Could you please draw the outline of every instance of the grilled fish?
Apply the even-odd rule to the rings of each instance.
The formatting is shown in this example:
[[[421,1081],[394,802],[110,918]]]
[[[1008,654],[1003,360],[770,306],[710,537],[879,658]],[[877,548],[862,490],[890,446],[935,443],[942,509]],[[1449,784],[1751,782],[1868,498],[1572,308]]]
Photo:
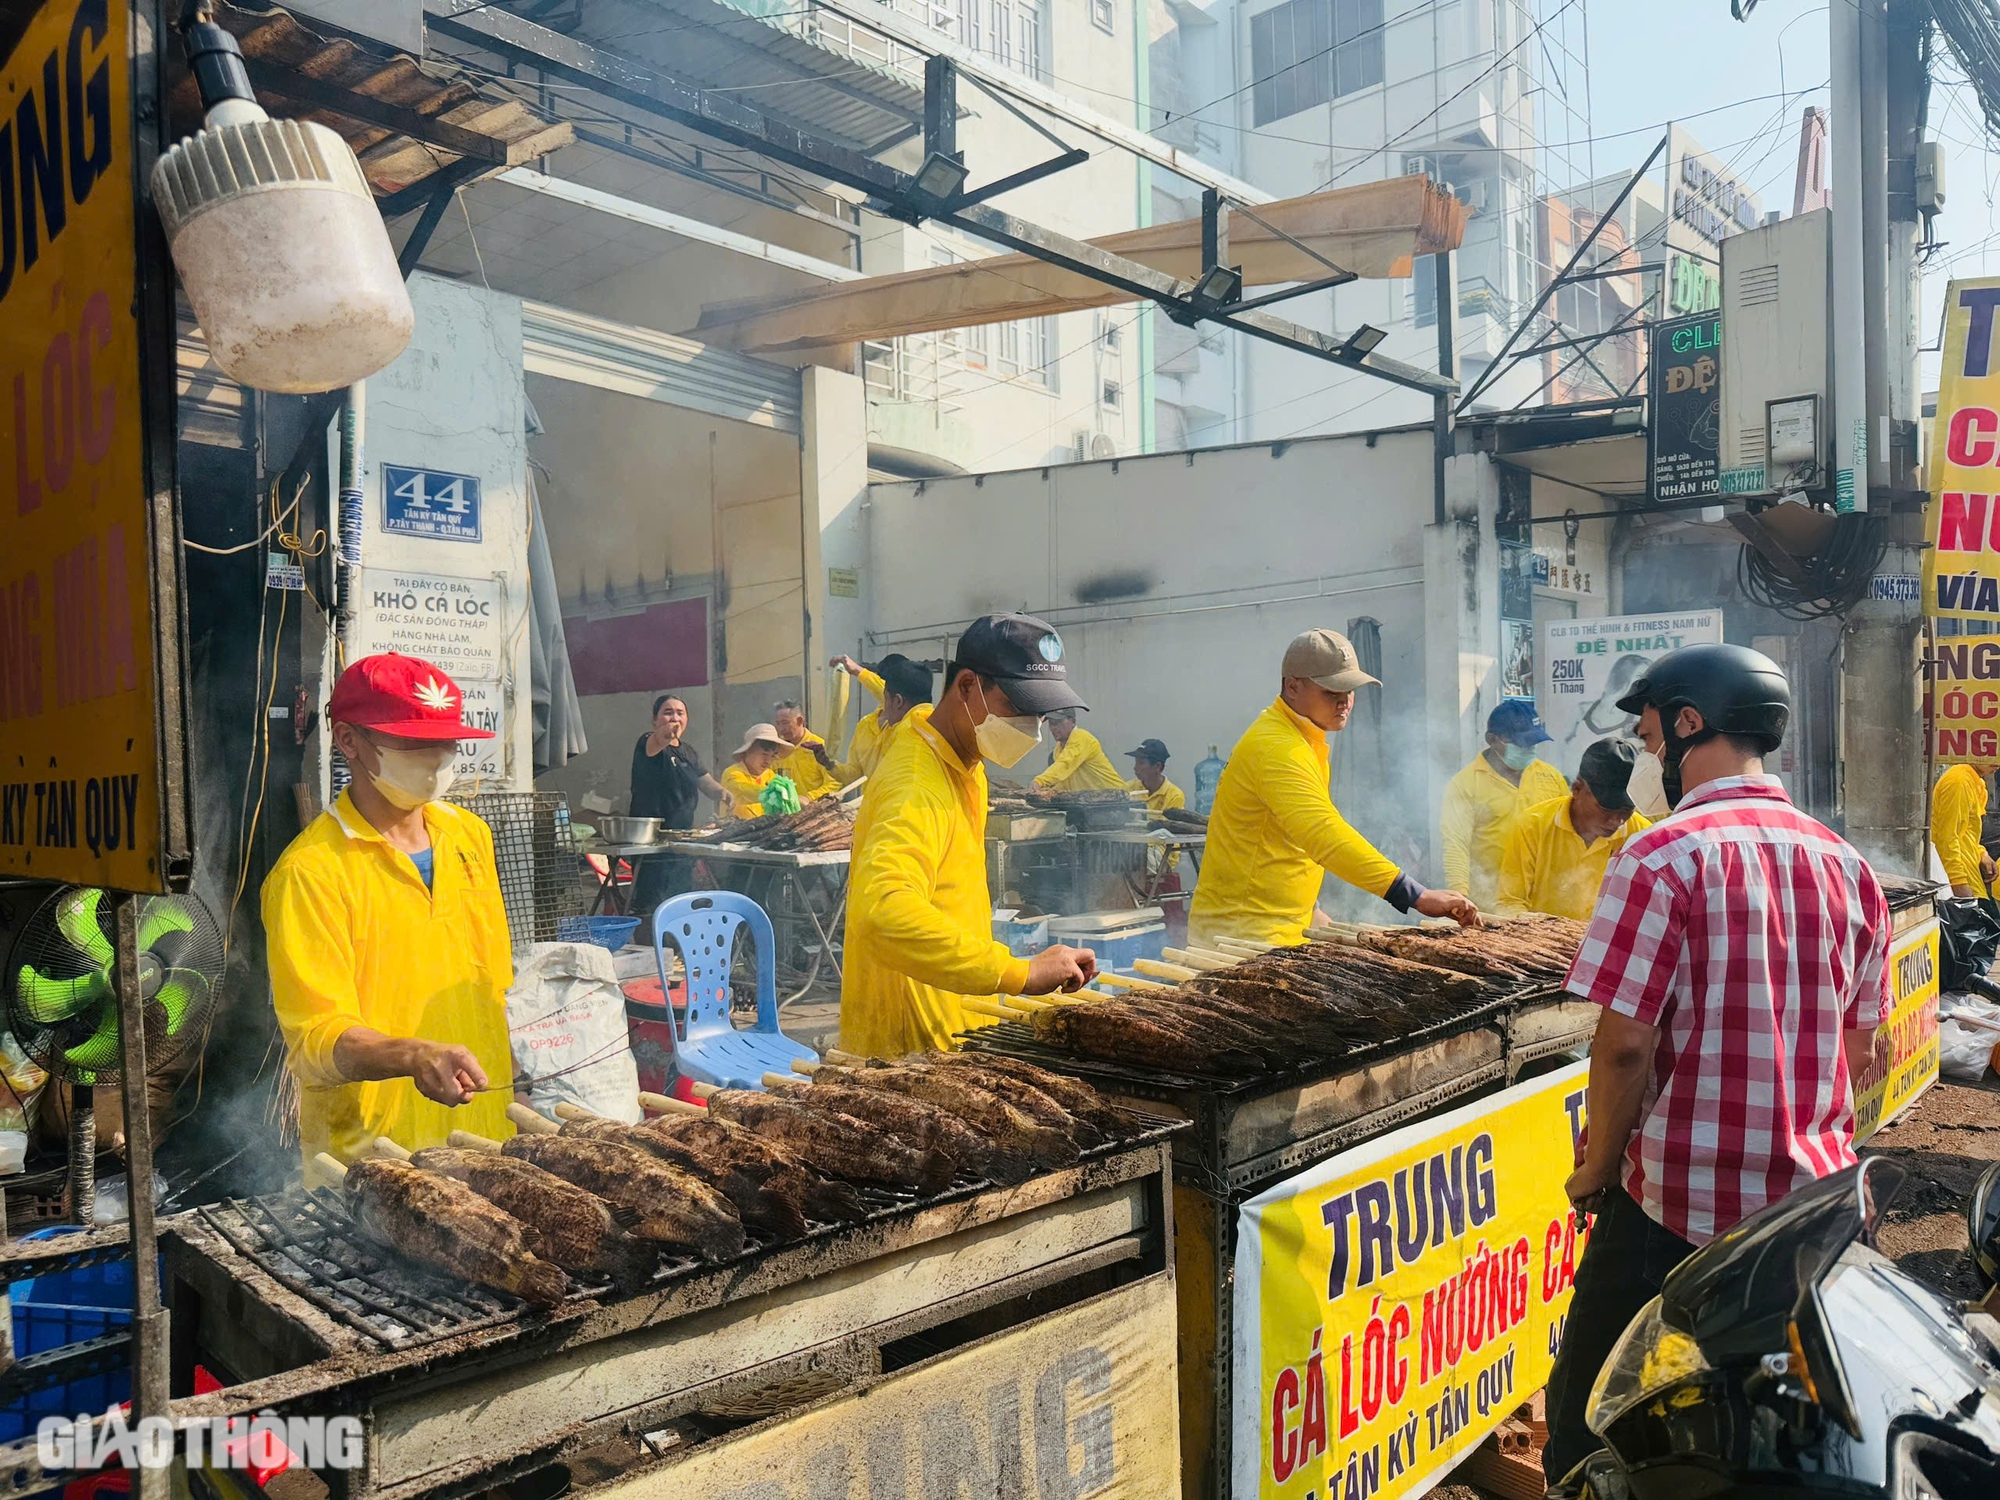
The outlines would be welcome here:
[[[1114,1064],[1129,1063],[1188,1076],[1237,1077],[1259,1073],[1266,1066],[1257,1055],[1238,1048],[1195,1039],[1190,1034],[1163,1026],[1145,1016],[1128,1014],[1120,1001],[1056,1005],[1035,1013],[1030,1020],[1037,1038],[1081,1057]]]
[[[555,1306],[567,1292],[568,1280],[560,1266],[535,1254],[543,1237],[462,1182],[397,1161],[363,1160],[350,1165],[343,1184],[347,1200],[358,1222],[373,1236],[409,1258],[468,1281],[509,1292],[536,1306]]]
[[[951,1076],[966,1081],[999,1097],[1039,1124],[1062,1131],[1079,1145],[1087,1147],[1102,1144],[1106,1136],[1092,1122],[1073,1111],[1049,1092],[1015,1075],[1002,1075],[973,1061],[953,1069]]]
[[[926,1195],[943,1190],[955,1173],[956,1165],[948,1155],[934,1150],[919,1150],[883,1136],[879,1130],[838,1112],[810,1109],[799,1101],[751,1091],[725,1090],[708,1096],[708,1107],[723,1119],[738,1123],[786,1147],[819,1171],[851,1180],[914,1189]]]
[[[930,1103],[953,1113],[994,1142],[1020,1154],[1042,1168],[1069,1167],[1079,1158],[1075,1138],[1062,1130],[1041,1124],[1000,1096],[980,1087],[964,1074],[921,1068],[884,1067],[841,1070],[822,1069],[816,1077],[838,1071],[838,1075],[828,1081],[899,1094]]]
[[[634,1221],[624,1226],[638,1238],[696,1251],[712,1263],[740,1253],[744,1242],[742,1221],[728,1199],[700,1178],[626,1145],[561,1135],[519,1135],[504,1144],[503,1154],[531,1162],[631,1213]]]
[[[573,1273],[603,1275],[628,1285],[643,1280],[658,1260],[658,1248],[624,1233],[615,1223],[609,1206],[595,1195],[531,1163],[489,1151],[430,1146],[414,1154],[410,1164],[463,1183],[535,1231],[541,1237],[538,1253]]]
[[[982,1135],[956,1114],[909,1096],[857,1086],[841,1081],[841,1069],[823,1069],[825,1082],[816,1074],[813,1081],[773,1085],[771,1091],[784,1098],[796,1098],[811,1108],[832,1110],[877,1127],[897,1139],[920,1148],[943,1151],[964,1169],[1002,1185],[1014,1185],[1031,1176],[1035,1166],[1026,1156]]]
[[[782,1199],[791,1218],[828,1223],[860,1222],[869,1212],[850,1183],[825,1176],[782,1145],[740,1125],[704,1114],[659,1117],[636,1127],[649,1135],[658,1135],[697,1155],[704,1165],[701,1175],[720,1185],[724,1175],[745,1177],[758,1187],[766,1199]]]
[[[745,1226],[783,1240],[803,1237],[808,1227],[801,1202],[767,1189],[763,1181],[741,1170],[718,1169],[710,1156],[659,1131],[607,1119],[565,1121],[560,1132],[563,1136],[612,1142],[636,1149],[707,1182],[730,1201]]]
[[[933,1052],[912,1059],[912,1063],[964,1070],[993,1077],[1016,1079],[1048,1096],[1080,1121],[1087,1121],[1109,1140],[1128,1133],[1134,1125],[1122,1110],[1105,1099],[1086,1082],[1005,1055],[981,1052]],[[1004,1097],[1010,1097],[1003,1089],[994,1089]]]

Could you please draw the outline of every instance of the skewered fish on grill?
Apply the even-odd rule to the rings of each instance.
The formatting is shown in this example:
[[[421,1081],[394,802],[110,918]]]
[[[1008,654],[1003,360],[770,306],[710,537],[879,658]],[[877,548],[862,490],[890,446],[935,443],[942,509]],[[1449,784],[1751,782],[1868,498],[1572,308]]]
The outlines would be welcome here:
[[[518,1135],[504,1144],[503,1154],[533,1163],[631,1213],[623,1227],[639,1238],[695,1251],[712,1263],[740,1253],[744,1242],[742,1220],[728,1199],[702,1179],[629,1146],[613,1142],[547,1134]]]
[[[866,1088],[844,1081],[844,1069],[820,1068],[811,1082],[769,1083],[769,1091],[781,1098],[798,1100],[810,1108],[831,1110],[880,1129],[892,1137],[922,1148],[943,1152],[962,1168],[995,1182],[1011,1185],[1023,1181],[1033,1172],[1033,1163],[1027,1156],[988,1139],[960,1117],[934,1105],[903,1094]]]
[[[796,1205],[802,1217],[824,1223],[859,1222],[869,1212],[850,1183],[826,1176],[779,1143],[736,1123],[705,1114],[661,1117],[644,1122],[638,1129],[664,1136],[699,1155],[705,1165],[703,1175],[719,1181],[719,1174],[740,1174],[756,1183],[766,1195],[777,1195]]]
[[[922,1068],[883,1067],[843,1070],[836,1081],[922,1100],[951,1112],[1003,1148],[1043,1167],[1066,1167],[1078,1160],[1078,1147],[1073,1132],[1039,1122],[1013,1104],[979,1086],[967,1075]]]
[[[488,1151],[442,1147],[423,1148],[411,1158],[411,1165],[463,1183],[539,1234],[538,1253],[573,1273],[608,1276],[625,1284],[642,1280],[658,1261],[658,1248],[628,1235],[616,1225],[609,1205],[597,1196],[527,1161]]]
[[[1088,1126],[1101,1139],[1110,1139],[1129,1129],[1132,1123],[1121,1111],[1104,1100],[1088,1083],[1016,1059],[990,1054],[946,1053],[933,1051],[908,1060],[910,1064],[955,1069],[981,1079],[980,1085],[1008,1100],[1013,1098],[1015,1087],[1026,1087],[1054,1101],[1077,1121]]]
[[[796,1239],[807,1233],[808,1225],[800,1195],[770,1191],[763,1181],[741,1171],[719,1166],[712,1157],[659,1131],[602,1118],[565,1121],[560,1132],[565,1137],[605,1141],[634,1149],[703,1180],[729,1200],[745,1227],[785,1239]]]
[[[1130,1063],[1172,1073],[1192,1075],[1247,1076],[1263,1071],[1266,1065],[1258,1055],[1234,1047],[1210,1045],[1187,1032],[1164,1025],[1143,1014],[1134,1014],[1124,1001],[1108,1001],[1054,1006],[1034,1013],[1030,1019],[1036,1038],[1081,1057],[1116,1063]]]
[[[565,1294],[569,1284],[561,1267],[535,1253],[544,1242],[540,1235],[462,1182],[397,1161],[363,1160],[346,1168],[343,1190],[355,1219],[368,1233],[409,1258],[466,1280],[507,1291],[537,1306],[555,1306]]]
[[[956,1164],[944,1152],[916,1149],[884,1136],[880,1130],[836,1111],[811,1109],[799,1100],[750,1091],[722,1090],[709,1096],[707,1106],[720,1117],[742,1125],[785,1147],[822,1173],[855,1181],[914,1189],[927,1195],[944,1189],[956,1171]]]

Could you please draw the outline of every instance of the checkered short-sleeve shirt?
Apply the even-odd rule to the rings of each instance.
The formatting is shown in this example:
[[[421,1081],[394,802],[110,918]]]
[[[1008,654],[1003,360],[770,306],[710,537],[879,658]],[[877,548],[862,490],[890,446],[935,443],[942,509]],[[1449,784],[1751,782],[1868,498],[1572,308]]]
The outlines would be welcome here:
[[[1660,1031],[1640,1127],[1627,1149],[1624,1185],[1657,1223],[1695,1243],[1704,1243],[1799,1186],[1853,1163],[1853,1095],[1841,1032],[1881,1025],[1888,1011],[1886,961],[1890,932],[1887,903],[1869,865],[1848,843],[1795,808],[1774,776],[1712,780],[1685,798],[1671,816],[1631,839],[1611,865],[1568,981],[1570,991]]]

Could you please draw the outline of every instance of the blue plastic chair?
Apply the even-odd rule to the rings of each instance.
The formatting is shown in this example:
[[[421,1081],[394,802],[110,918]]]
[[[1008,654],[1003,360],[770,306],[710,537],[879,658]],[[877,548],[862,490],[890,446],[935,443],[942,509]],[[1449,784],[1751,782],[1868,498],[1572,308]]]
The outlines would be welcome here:
[[[774,932],[768,915],[755,900],[736,892],[712,891],[681,894],[662,902],[651,916],[650,927],[663,993],[670,993],[666,959],[669,940],[678,949],[686,974],[685,1026],[675,1026],[674,1072],[695,1081],[726,1088],[760,1090],[765,1072],[788,1073],[792,1060],[817,1060],[813,1050],[780,1031],[776,993]],[[747,922],[757,954],[758,985],[755,1027],[740,1030],[732,1022],[730,976],[732,954],[739,928]]]

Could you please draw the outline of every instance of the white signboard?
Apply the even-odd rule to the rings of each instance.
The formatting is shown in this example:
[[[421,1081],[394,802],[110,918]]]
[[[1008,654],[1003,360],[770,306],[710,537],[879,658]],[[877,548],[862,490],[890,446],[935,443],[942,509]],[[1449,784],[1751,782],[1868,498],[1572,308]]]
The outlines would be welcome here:
[[[469,688],[468,679],[500,680],[508,675],[508,661],[504,579],[443,576],[368,567],[363,573],[357,654],[392,651],[423,658]]]
[[[1552,739],[1545,756],[1573,776],[1585,746],[1606,736],[1631,732],[1637,720],[1615,705],[1652,661],[1681,646],[1722,641],[1722,611],[1706,610],[1671,615],[1606,617],[1546,621],[1542,627],[1537,703]]]
[[[458,779],[462,785],[478,779],[488,782],[499,782],[506,774],[506,686],[498,680],[456,678],[462,695],[462,714],[467,724],[493,732],[495,739],[460,741],[460,754],[456,766]]]

